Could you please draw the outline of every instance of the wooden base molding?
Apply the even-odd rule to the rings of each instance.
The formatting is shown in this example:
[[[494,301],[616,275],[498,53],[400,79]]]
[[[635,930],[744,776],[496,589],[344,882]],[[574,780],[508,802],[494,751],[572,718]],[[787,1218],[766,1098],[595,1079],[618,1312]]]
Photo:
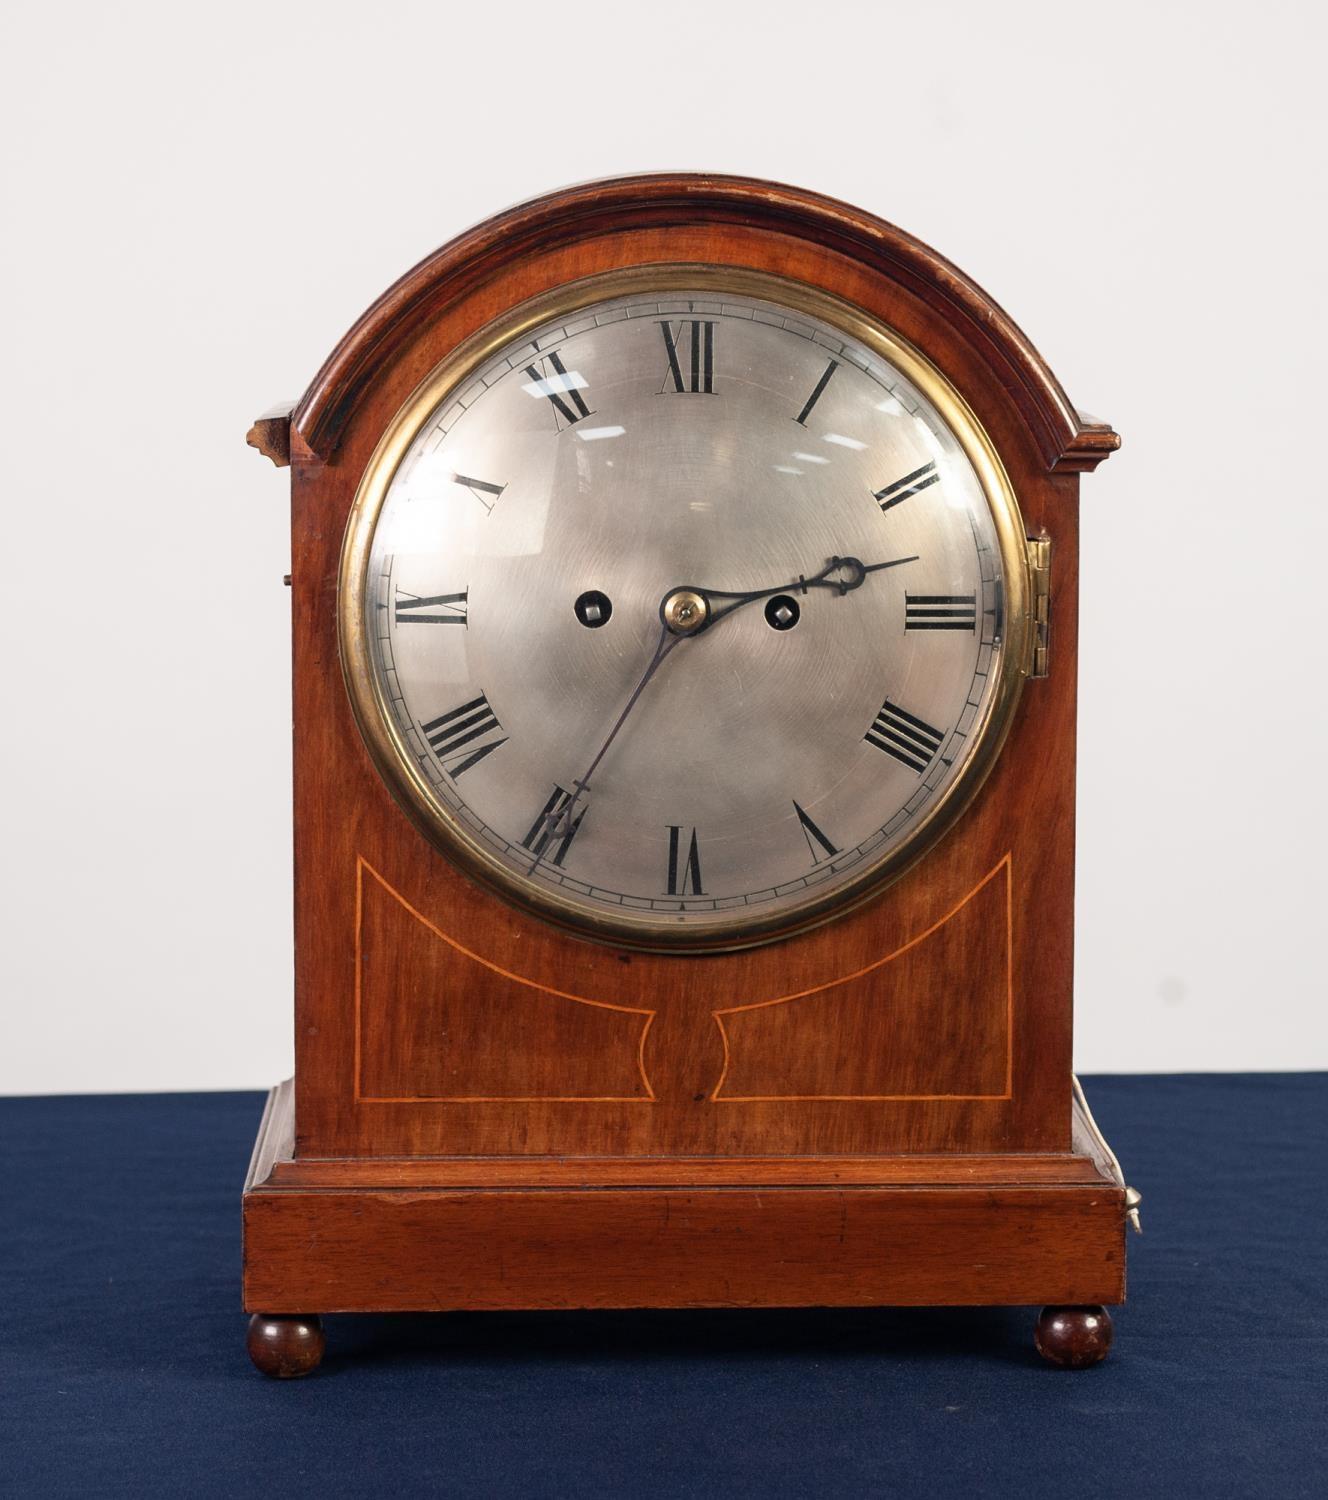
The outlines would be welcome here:
[[[780,1160],[338,1160],[295,1159],[291,1084],[270,1094],[244,1195],[244,1303],[247,1311],[291,1318],[311,1307],[320,1313],[493,1309],[841,1305],[1097,1305],[1125,1298],[1124,1195],[1083,1115],[1076,1113],[1073,1150],[1063,1154]]]

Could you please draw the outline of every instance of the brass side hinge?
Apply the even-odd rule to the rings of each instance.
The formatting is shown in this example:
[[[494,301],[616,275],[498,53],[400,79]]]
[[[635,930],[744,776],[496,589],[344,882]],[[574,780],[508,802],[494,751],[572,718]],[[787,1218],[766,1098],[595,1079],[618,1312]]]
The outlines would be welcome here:
[[[1043,536],[1035,538],[1027,538],[1027,548],[1031,586],[1030,621],[1032,628],[1028,676],[1032,678],[1044,678],[1048,676],[1051,595],[1050,582],[1052,543],[1050,537]]]

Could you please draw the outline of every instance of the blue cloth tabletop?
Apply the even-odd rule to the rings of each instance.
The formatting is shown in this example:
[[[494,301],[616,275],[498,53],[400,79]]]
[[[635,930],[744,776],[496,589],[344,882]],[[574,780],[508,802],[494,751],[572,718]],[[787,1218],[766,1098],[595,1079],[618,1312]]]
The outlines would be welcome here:
[[[257,1093],[0,1099],[0,1320],[0,1494],[18,1497],[415,1496],[892,1496],[1317,1497],[1328,1492],[1328,1320],[1325,1316],[1328,1074],[1101,1077],[1084,1080],[1090,1104],[1143,1200],[1144,1237],[1130,1237],[1130,1303],[1116,1314],[1116,1346],[1104,1365],[1078,1374],[1050,1369],[1033,1353],[1028,1309],[843,1310],[485,1314],[328,1319],[328,1355],[319,1371],[301,1382],[266,1381],[248,1363],[239,1298],[239,1193],[262,1102]]]

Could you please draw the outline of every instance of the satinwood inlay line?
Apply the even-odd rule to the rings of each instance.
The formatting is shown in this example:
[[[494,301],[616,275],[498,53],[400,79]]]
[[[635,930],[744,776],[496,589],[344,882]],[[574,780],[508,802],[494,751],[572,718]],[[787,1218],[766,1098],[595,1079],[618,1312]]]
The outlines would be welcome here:
[[[597,1103],[653,1103],[657,1101],[644,1068],[644,1052],[656,1012],[645,1008],[617,1004],[557,990],[503,968],[464,946],[428,919],[360,855],[356,865],[354,1020],[354,1102],[372,1104],[558,1102]],[[637,1047],[637,1066],[645,1095],[563,1096],[544,1095],[380,1096],[363,1094],[361,1071],[362,1028],[361,1023],[362,989],[363,890],[365,872],[416,921],[462,956],[506,980],[539,993],[591,1007],[645,1017]]]
[[[925,1100],[969,1101],[1009,1101],[1013,1094],[1013,935],[1011,857],[1009,853],[949,911],[917,936],[885,956],[856,971],[820,985],[772,999],[719,1009],[712,1013],[723,1038],[724,1066],[711,1097],[712,1102],[730,1103],[797,1102],[899,1102]],[[1005,886],[1006,1063],[1004,1092],[997,1094],[814,1094],[725,1095],[723,1090],[731,1065],[730,1039],[723,1018],[727,1015],[784,1005],[828,991],[860,979],[880,969],[919,946],[946,926],[996,878],[1003,873]]]

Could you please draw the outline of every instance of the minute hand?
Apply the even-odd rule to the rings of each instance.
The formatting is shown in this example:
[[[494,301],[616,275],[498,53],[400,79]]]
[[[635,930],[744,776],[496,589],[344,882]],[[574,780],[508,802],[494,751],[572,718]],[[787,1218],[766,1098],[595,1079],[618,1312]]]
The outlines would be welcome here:
[[[919,559],[914,555],[867,565],[855,557],[835,557],[817,574],[811,577],[801,576],[790,582],[767,588],[740,592],[697,587],[694,591],[704,597],[709,607],[704,624],[694,633],[699,634],[715,625],[718,621],[747,603],[784,593],[805,592],[815,587],[828,589],[843,595],[861,586],[869,574],[903,565]]]
[[[683,641],[695,637],[747,603],[796,590],[804,593],[815,587],[830,589],[843,595],[863,585],[867,575],[918,560],[916,555],[866,565],[856,558],[832,558],[819,574],[768,588],[741,592],[699,588],[673,588],[664,595],[660,607],[662,626],[654,652],[638,682],[585,773],[572,782],[572,791],[561,808],[547,815],[546,824],[553,837],[564,836],[575,828],[576,809],[589,788],[591,778],[617,737],[645,689],[668,655]],[[672,600],[700,595],[706,607],[701,625],[676,626],[670,622],[668,607]],[[533,874],[543,858],[542,850],[536,854],[529,873]]]

